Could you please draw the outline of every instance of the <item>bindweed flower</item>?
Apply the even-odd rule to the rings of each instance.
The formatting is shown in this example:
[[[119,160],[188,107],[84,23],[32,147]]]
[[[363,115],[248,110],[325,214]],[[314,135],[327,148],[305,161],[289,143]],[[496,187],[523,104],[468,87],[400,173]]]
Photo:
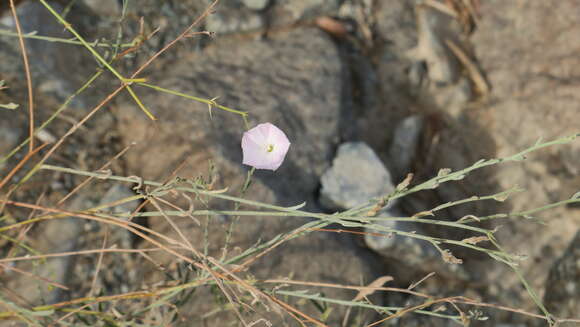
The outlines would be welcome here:
[[[262,123],[244,133],[242,138],[243,164],[249,165],[258,169],[268,169],[274,171],[281,166],[289,149],[290,143],[284,132],[274,125],[270,123]]]

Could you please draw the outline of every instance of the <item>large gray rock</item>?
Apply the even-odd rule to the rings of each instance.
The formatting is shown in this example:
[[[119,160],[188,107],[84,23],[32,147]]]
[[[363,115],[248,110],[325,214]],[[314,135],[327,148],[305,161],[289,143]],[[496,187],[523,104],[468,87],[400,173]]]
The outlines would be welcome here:
[[[33,68],[33,86],[52,91],[63,99],[85,82],[89,74],[95,70],[87,70],[94,64],[94,59],[84,47],[57,42],[49,42],[44,40],[26,39],[26,44],[28,60]],[[63,28],[56,18],[38,1],[27,1],[18,6],[17,10],[21,27],[23,33],[33,33],[44,36],[66,39],[71,38],[73,35]],[[69,21],[78,32],[88,39],[87,27],[95,22],[95,18],[84,11],[79,11],[78,6],[73,6]],[[6,37],[5,41],[14,51],[21,52],[17,37]],[[56,12],[61,12],[65,9],[58,1],[46,1]],[[15,29],[14,20],[8,15],[3,21],[10,29]],[[82,16],[82,20],[76,18]],[[7,69],[11,68],[6,64]],[[87,65],[89,61],[91,65]]]
[[[333,162],[332,167],[325,172],[321,179],[322,187],[320,194],[320,201],[322,205],[331,210],[348,209],[366,203],[371,199],[391,193],[394,189],[389,172],[373,150],[367,145],[361,142],[351,142],[340,145],[336,156]]]
[[[258,171],[257,177],[274,189],[283,203],[293,203],[307,199],[316,191],[319,178],[328,166],[332,151],[338,139],[342,108],[341,91],[349,86],[343,78],[343,69],[337,49],[325,34],[315,29],[298,29],[267,42],[257,41],[244,42],[228,40],[213,46],[198,54],[191,54],[169,69],[161,72],[159,77],[152,76],[164,87],[208,99],[216,98],[218,103],[240,110],[249,111],[250,127],[262,122],[271,122],[284,131],[292,144],[285,161],[276,172]],[[158,178],[171,170],[174,165],[192,154],[203,159],[214,157],[220,158],[220,163],[226,161],[237,170],[242,168],[241,137],[245,129],[243,121],[239,115],[212,108],[210,117],[207,105],[171,95],[140,89],[136,90],[161,123],[153,127],[145,116],[131,104],[119,110],[120,128],[126,141],[148,140],[136,146],[137,150],[127,156],[131,170],[147,178]],[[149,160],[142,161],[144,154]]]

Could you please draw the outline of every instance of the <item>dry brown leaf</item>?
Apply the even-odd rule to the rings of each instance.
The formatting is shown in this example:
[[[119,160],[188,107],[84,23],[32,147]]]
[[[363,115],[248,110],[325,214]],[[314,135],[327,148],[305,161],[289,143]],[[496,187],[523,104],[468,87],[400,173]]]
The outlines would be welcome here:
[[[442,257],[445,262],[453,264],[462,264],[463,262],[461,259],[457,258],[448,250],[443,250],[441,254],[442,254]]]
[[[357,294],[353,300],[354,301],[359,301],[365,297],[370,295],[376,291],[377,290],[373,288],[376,288],[381,287],[386,283],[393,280],[393,277],[389,276],[383,276],[376,279],[368,285],[367,284],[367,288],[363,289]]]
[[[410,183],[413,178],[414,174],[410,173],[409,173],[401,183],[396,186],[396,190],[399,191],[401,191],[408,187]]]
[[[480,242],[485,241],[489,241],[489,238],[486,236],[481,236],[477,237],[473,237],[467,238],[461,241],[468,244],[472,244],[474,245]]]

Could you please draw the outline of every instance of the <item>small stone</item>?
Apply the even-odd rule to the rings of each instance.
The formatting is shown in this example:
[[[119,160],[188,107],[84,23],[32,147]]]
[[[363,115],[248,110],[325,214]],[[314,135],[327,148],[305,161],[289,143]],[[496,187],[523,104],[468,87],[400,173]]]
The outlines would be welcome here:
[[[113,20],[119,18],[121,14],[121,6],[119,6],[119,2],[115,0],[84,0],[85,4],[95,13],[101,17],[106,18]]]
[[[100,201],[100,205],[108,204],[136,195],[127,185],[116,184],[109,189],[103,196]],[[113,243],[125,248],[131,247],[133,238],[132,234],[128,230],[122,229],[113,229],[110,239]],[[135,200],[104,209],[107,212],[113,214],[130,214],[139,206],[139,200]]]
[[[395,129],[392,144],[389,150],[389,160],[394,172],[398,178],[404,177],[408,173],[410,172],[412,162],[414,158],[424,124],[424,120],[422,116],[415,115],[404,119]]]
[[[4,113],[3,115],[0,115],[2,118],[6,117],[6,120],[0,119],[0,156],[4,156],[16,146],[19,139],[21,135],[21,131],[13,126],[11,126],[8,113]]]
[[[426,242],[412,238],[393,234],[371,228],[365,228],[365,241],[368,247],[385,257],[394,258],[405,262],[409,264],[418,265],[423,264],[428,261],[442,262],[437,252]],[[375,224],[397,231],[412,232],[420,231],[420,226],[416,223],[387,220],[374,221]],[[387,208],[382,210],[378,216],[381,217],[403,217],[405,216],[400,210]]]
[[[243,0],[243,3],[247,8],[258,11],[261,10],[265,9],[269,4],[270,2],[270,0]]]
[[[110,188],[101,199],[100,204],[101,205],[115,202],[135,195],[135,193],[127,187],[122,185],[117,184]],[[135,201],[126,202],[122,204],[113,207],[107,208],[107,211],[118,214],[118,213],[122,213],[133,212],[137,207],[139,203],[136,199]]]
[[[207,17],[206,22],[206,29],[217,34],[228,34],[252,31],[261,29],[265,26],[265,22],[262,16],[252,11],[242,8],[219,7],[217,12]]]
[[[373,198],[389,194],[394,190],[390,174],[376,154],[369,146],[362,142],[349,142],[341,145],[330,169],[325,172],[321,179],[322,187],[320,199],[321,204],[331,210],[344,209],[348,209],[367,202]]]
[[[390,249],[395,245],[397,237],[393,234],[388,234],[384,231],[378,231],[374,229],[370,228],[365,228],[366,233],[364,238],[366,243],[368,247],[375,251],[379,252]],[[385,220],[374,222],[377,224],[385,227],[390,229],[397,230],[400,224],[396,224],[398,222]],[[380,216],[397,217],[402,217],[403,215],[397,210],[384,210],[379,213]]]

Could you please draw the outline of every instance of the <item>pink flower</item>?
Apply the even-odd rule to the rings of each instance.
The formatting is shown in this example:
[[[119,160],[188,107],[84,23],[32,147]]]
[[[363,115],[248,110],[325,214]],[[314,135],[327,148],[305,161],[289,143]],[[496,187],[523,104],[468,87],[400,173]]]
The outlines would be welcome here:
[[[262,123],[244,133],[242,138],[243,164],[249,165],[258,169],[267,169],[275,171],[282,164],[289,149],[290,143],[284,132],[274,125],[270,123]]]

